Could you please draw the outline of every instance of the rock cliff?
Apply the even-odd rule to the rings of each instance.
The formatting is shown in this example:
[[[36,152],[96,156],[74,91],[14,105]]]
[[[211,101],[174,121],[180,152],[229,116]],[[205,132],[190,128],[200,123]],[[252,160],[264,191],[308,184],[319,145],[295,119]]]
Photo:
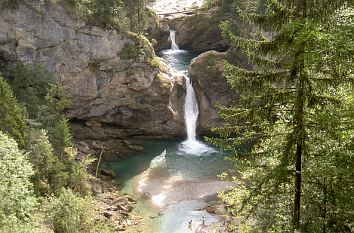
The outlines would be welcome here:
[[[156,58],[151,44],[143,37],[114,30],[110,30],[91,26],[69,13],[59,5],[47,4],[43,5],[30,1],[16,9],[0,9],[0,57],[7,62],[37,63],[55,75],[56,79],[62,84],[72,98],[72,104],[68,114],[73,123],[76,138],[105,139],[111,137],[123,138],[131,136],[174,137],[184,134],[183,111],[184,91],[182,78],[172,77],[166,68],[162,72],[159,59]]]
[[[213,8],[199,12],[193,15],[184,17],[182,21],[178,24],[176,32],[176,40],[180,47],[184,49],[188,49],[197,52],[203,52],[211,50],[223,51],[227,50],[229,46],[227,40],[222,37],[220,26],[221,21],[225,19],[225,13],[218,7]]]
[[[220,126],[224,123],[218,114],[216,107],[219,104],[223,106],[227,106],[231,104],[231,100],[234,100],[238,98],[237,93],[231,89],[226,80],[224,62],[228,57],[228,53],[224,52],[208,51],[193,59],[189,67],[189,72],[197,96],[199,107],[199,115],[198,130],[202,134],[206,134],[210,133],[210,129],[214,127]]]

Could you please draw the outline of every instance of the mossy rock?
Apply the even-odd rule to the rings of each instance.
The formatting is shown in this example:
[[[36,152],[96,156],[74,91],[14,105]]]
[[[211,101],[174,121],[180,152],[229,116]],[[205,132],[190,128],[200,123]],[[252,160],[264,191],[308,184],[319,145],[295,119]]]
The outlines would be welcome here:
[[[127,36],[131,41],[126,44],[123,48],[118,55],[122,58],[125,59],[139,59],[147,61],[145,62],[149,62],[154,58],[155,54],[151,43],[145,36],[129,32],[128,31]]]

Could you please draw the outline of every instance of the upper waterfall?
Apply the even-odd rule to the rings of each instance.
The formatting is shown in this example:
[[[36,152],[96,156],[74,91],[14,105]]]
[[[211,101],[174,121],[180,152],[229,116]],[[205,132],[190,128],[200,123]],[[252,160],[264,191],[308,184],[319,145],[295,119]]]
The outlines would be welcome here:
[[[185,75],[183,75],[185,79],[186,85],[186,94],[184,108],[184,117],[186,126],[187,136],[187,140],[190,141],[196,141],[196,133],[197,121],[199,113],[197,99],[190,79],[187,74],[186,70],[182,71],[179,71]],[[176,42],[175,39],[176,32],[174,30],[170,30],[171,45],[171,49],[174,53],[178,53],[180,52],[179,47]]]
[[[184,119],[186,128],[187,136],[187,140],[179,144],[179,148],[177,154],[184,155],[189,155],[198,156],[202,154],[204,156],[208,155],[212,155],[216,151],[211,147],[210,147],[201,141],[197,140],[197,130],[199,111],[197,98],[192,83],[191,79],[188,75],[188,68],[189,62],[188,57],[190,57],[192,53],[189,51],[179,49],[178,45],[176,44],[175,37],[175,31],[171,30],[170,32],[171,44],[171,49],[165,50],[160,53],[165,60],[170,64],[173,71],[175,71],[177,76],[183,75],[185,80],[186,86],[186,94],[184,106]],[[187,58],[188,62],[185,62]]]
[[[176,32],[174,30],[170,30],[171,47],[172,50],[179,50],[179,46],[177,45],[175,37],[176,37]]]

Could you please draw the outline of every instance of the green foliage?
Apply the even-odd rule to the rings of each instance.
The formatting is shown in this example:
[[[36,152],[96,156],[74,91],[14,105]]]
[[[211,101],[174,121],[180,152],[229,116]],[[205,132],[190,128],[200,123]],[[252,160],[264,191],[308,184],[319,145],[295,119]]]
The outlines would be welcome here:
[[[76,15],[93,25],[121,30],[126,31],[130,30],[132,32],[138,33],[142,33],[146,29],[148,20],[148,10],[146,7],[144,0],[75,0],[62,0],[65,8],[70,11],[74,11]]]
[[[25,143],[25,139],[27,134],[27,129],[25,113],[22,107],[18,103],[14,96],[13,97],[12,91],[10,87],[4,79],[0,75],[0,130],[8,134],[14,138],[18,143],[20,147],[23,147]]]
[[[50,130],[51,134],[50,139],[51,137],[51,142],[57,153],[62,154],[64,153],[65,149],[72,146],[72,137],[70,129],[68,120],[63,116],[55,123],[54,122],[55,127]]]
[[[32,221],[32,217],[37,205],[37,201],[34,195],[32,182],[31,184],[30,179],[34,172],[32,166],[28,160],[26,154],[18,149],[16,142],[0,131],[0,232],[10,232],[17,228],[22,232],[34,232],[35,223]]]
[[[88,181],[90,176],[87,170],[89,165],[94,161],[89,158],[90,157],[83,158],[82,157],[80,161],[76,161],[77,152],[75,148],[71,147],[67,147],[65,150],[65,156],[63,160],[64,161],[66,162],[66,166],[70,175],[67,187],[68,187],[74,191],[81,194],[82,195],[86,195],[90,194],[91,191],[90,186]]]
[[[129,18],[130,26],[130,31],[136,33],[140,34],[144,31],[147,26],[148,18],[148,11],[146,8],[145,4],[145,0],[123,0],[123,2],[125,6],[127,17]]]
[[[99,26],[106,26],[114,28],[125,28],[126,26],[126,22],[125,15],[124,6],[122,1],[114,0],[94,0],[96,1],[91,1],[91,5],[89,7],[91,11],[90,20],[93,23],[98,25]]]
[[[58,198],[53,198],[51,201],[51,214],[52,212],[54,231],[57,233],[66,233],[93,232],[94,226],[94,221],[93,217],[95,211],[92,199],[89,197],[85,197],[83,198],[78,196],[73,192],[69,189],[62,189]]]
[[[95,207],[95,203],[90,196],[82,197],[79,196],[69,189],[64,189],[60,192],[60,196],[57,198],[52,197],[50,204],[51,209],[54,232],[59,233],[78,233],[85,232],[89,233],[102,232],[114,232],[113,228],[108,225],[103,223],[98,220],[98,213]]]
[[[137,59],[140,54],[140,49],[135,45],[130,44],[126,44],[122,49],[119,55],[120,55],[121,58],[126,59]]]
[[[70,99],[67,94],[62,85],[58,84],[51,86],[45,98],[47,102],[48,111],[52,114],[57,113],[57,115],[60,115],[69,107],[70,103]]]
[[[237,184],[234,189],[221,195],[222,199],[228,204],[230,212],[235,218],[235,227],[242,232],[288,232],[292,231],[315,232],[353,232],[352,201],[354,178],[352,168],[347,166],[353,162],[353,136],[353,108],[348,105],[353,88],[352,59],[352,21],[348,15],[352,15],[349,1],[326,1],[304,0],[295,2],[272,0],[263,5],[253,5],[254,1],[241,2],[236,8],[235,17],[222,25],[224,34],[235,47],[247,55],[251,67],[247,68],[234,64],[227,64],[228,81],[232,88],[240,94],[241,98],[231,108],[220,108],[220,114],[229,124],[215,130],[225,139],[215,139],[214,142],[226,149],[231,149],[234,153],[231,159],[240,173],[232,178]],[[241,31],[238,23],[241,18],[252,29],[252,34]],[[250,150],[241,149],[244,144],[252,144]]]
[[[206,0],[204,3],[204,7],[207,7],[209,9],[215,7],[222,6],[223,0]]]
[[[53,147],[56,154],[63,154],[65,149],[72,146],[72,136],[70,130],[69,123],[64,114],[65,110],[67,109],[70,104],[70,100],[62,86],[57,84],[53,86],[49,89],[46,98],[46,105],[41,106],[38,120],[42,123],[44,128],[48,131],[49,140]]]
[[[15,9],[16,8],[20,5],[24,3],[26,1],[24,0],[1,0],[0,3],[0,7],[9,8]]]
[[[60,144],[56,144],[59,150],[55,152],[52,145],[49,141],[46,131],[37,127],[32,127],[28,137],[26,149],[29,151],[29,159],[34,165],[36,173],[33,177],[33,181],[36,193],[43,196],[53,193],[58,194],[62,188],[70,188],[74,191],[82,195],[86,195],[90,194],[89,177],[87,170],[89,164],[85,164],[88,158],[84,158],[80,161],[76,161],[77,151],[72,146],[71,139],[63,143],[61,139],[68,139],[68,138],[57,133]],[[64,127],[65,127],[67,120],[63,117]],[[68,134],[71,135],[67,128],[66,128]]]
[[[54,77],[42,69],[39,65],[33,65],[17,64],[15,65],[10,65],[5,69],[4,76],[8,82],[11,86],[14,94],[17,100],[26,107],[27,112],[28,112],[30,117],[36,118],[39,110],[39,106],[45,104],[45,97],[50,87],[54,84]]]
[[[65,170],[65,166],[60,160],[54,153],[53,148],[49,141],[46,131],[42,129],[38,129],[37,127],[32,127],[29,134],[26,144],[26,150],[29,151],[29,159],[34,166],[35,170],[35,174],[32,179],[34,185],[35,191],[38,195],[44,196],[51,193],[56,193],[64,187],[66,187],[69,181],[69,173]]]
[[[127,44],[124,46],[119,54],[120,57],[124,59],[140,59],[144,60],[148,62],[151,62],[155,55],[154,52],[152,44],[150,42],[145,36],[133,33],[129,32],[131,33],[127,33],[128,37],[133,40],[134,40],[134,44]]]

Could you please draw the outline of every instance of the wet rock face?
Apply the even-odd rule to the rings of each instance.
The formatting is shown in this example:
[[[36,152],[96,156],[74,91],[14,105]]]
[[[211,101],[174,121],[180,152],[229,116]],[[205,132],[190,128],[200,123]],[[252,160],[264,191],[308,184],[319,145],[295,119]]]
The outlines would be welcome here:
[[[230,88],[225,77],[225,71],[224,64],[227,54],[215,51],[208,51],[193,59],[189,67],[189,72],[197,96],[199,107],[199,115],[198,130],[203,134],[211,133],[211,128],[220,126],[224,123],[218,114],[216,107],[217,103],[223,106],[229,106],[232,100],[238,99],[238,94]]]
[[[180,48],[192,50],[196,52],[203,52],[211,50],[226,51],[229,46],[226,40],[222,36],[220,27],[220,23],[224,18],[224,12],[218,8],[214,8],[207,11],[198,13],[191,16],[186,16],[177,27],[176,41],[180,47]]]
[[[127,35],[116,30],[107,30],[97,27],[93,27],[75,18],[58,5],[39,5],[29,0],[24,6],[20,6],[17,10],[0,10],[0,53],[3,59],[12,62],[38,63],[53,74],[63,85],[72,98],[72,105],[68,113],[69,118],[76,122],[75,135],[81,138],[99,138],[137,136],[158,136],[169,137],[182,135],[184,131],[183,118],[177,113],[183,111],[184,92],[182,80],[163,73],[159,67],[159,63],[154,57],[154,51],[148,41],[141,37],[134,35]]]
[[[159,21],[153,30],[148,31],[149,37],[151,39],[155,41],[154,45],[155,51],[158,51],[171,48],[170,32],[170,28],[169,24],[165,21]]]

